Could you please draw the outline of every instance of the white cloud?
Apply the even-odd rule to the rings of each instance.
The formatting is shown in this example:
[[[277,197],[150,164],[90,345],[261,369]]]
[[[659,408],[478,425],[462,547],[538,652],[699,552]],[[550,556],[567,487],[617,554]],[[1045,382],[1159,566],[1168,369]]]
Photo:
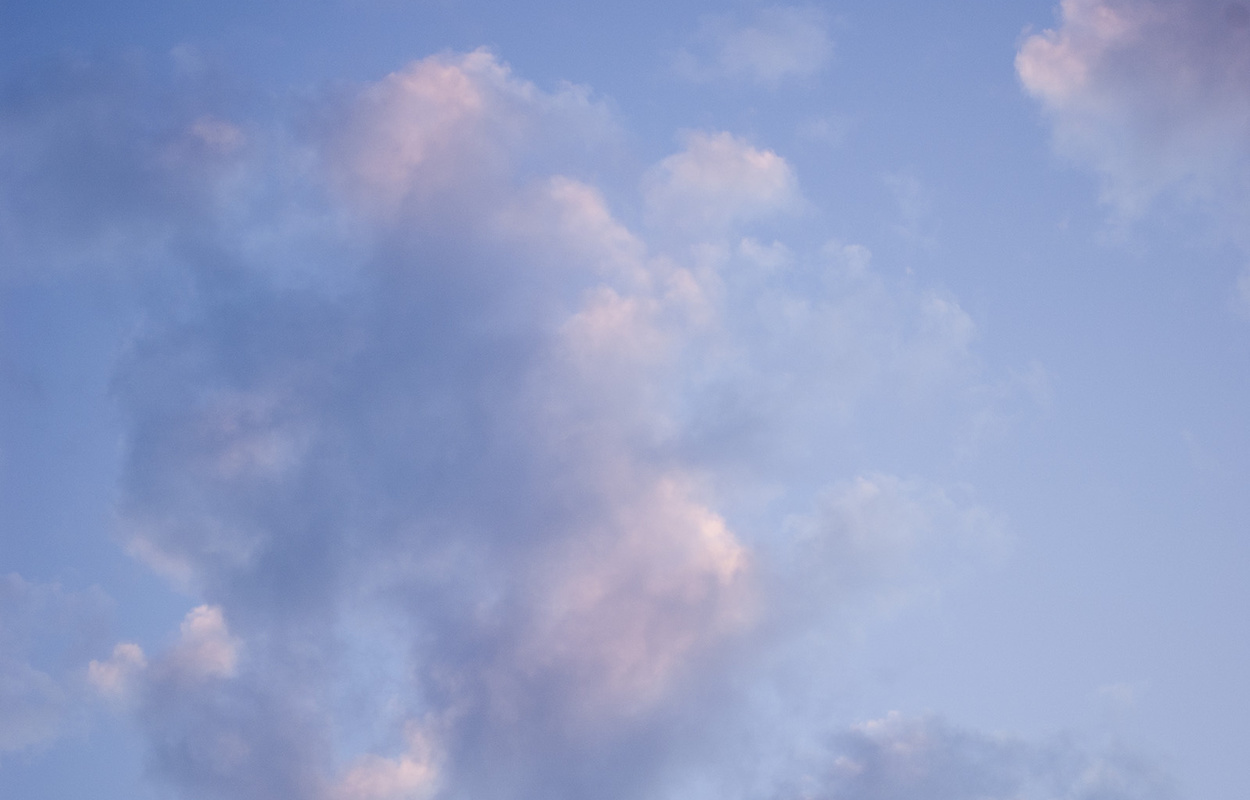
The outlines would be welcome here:
[[[201,605],[189,611],[180,626],[181,639],[164,661],[163,666],[176,672],[179,676],[194,680],[235,677],[239,655],[239,641],[230,635],[220,607]]]
[[[349,768],[346,773],[330,790],[328,800],[422,800],[435,795],[439,787],[438,756],[427,732],[417,725],[410,725],[407,730],[408,750],[396,758],[386,758],[373,755],[360,756]]]
[[[703,18],[691,50],[683,50],[677,57],[675,66],[679,74],[690,80],[742,79],[761,84],[774,84],[782,80],[808,77],[825,68],[833,49],[825,13],[815,6],[775,6],[759,9],[747,23],[732,15],[712,16]]]
[[[773,151],[757,149],[729,133],[692,132],[685,136],[685,149],[657,163],[644,180],[644,193],[647,217],[651,225],[684,235],[718,235],[737,224],[749,222],[798,208],[801,201],[796,179],[788,163]]]
[[[544,154],[558,153],[567,164],[590,143],[602,143],[616,134],[604,107],[592,101],[586,89],[568,85],[555,95],[541,92],[532,84],[513,76],[510,69],[486,49],[464,54],[424,58],[343,100],[337,114],[328,115],[324,162],[350,197],[374,215],[392,215],[402,210],[438,218],[440,207],[453,198],[481,205],[502,199],[500,182],[515,173],[524,153],[541,161]],[[450,210],[461,215],[469,210],[462,205]]]
[[[1199,202],[1223,217],[1242,219],[1250,201],[1250,26],[1245,5],[1217,0],[1063,0],[1061,26],[1026,38],[1017,54],[1016,67],[1026,90],[1040,101],[1054,125],[1057,147],[1070,157],[1093,166],[1104,178],[1104,198],[1127,218],[1141,214],[1156,196],[1169,191]],[[1244,227],[1234,221],[1234,232]]]
[[[664,477],[642,489],[644,497],[620,505],[617,519],[559,546],[556,556],[541,568],[533,592],[536,610],[518,654],[523,669],[552,670],[564,677],[565,691],[579,719],[601,719],[644,712],[664,696],[688,659],[727,634],[740,631],[752,620],[749,555],[718,514],[691,499],[691,490],[680,478]]]
[[[132,698],[141,675],[147,669],[147,659],[141,647],[133,643],[118,643],[114,648],[110,657],[103,661],[91,660],[88,665],[88,682],[104,697],[115,702],[126,703]]]

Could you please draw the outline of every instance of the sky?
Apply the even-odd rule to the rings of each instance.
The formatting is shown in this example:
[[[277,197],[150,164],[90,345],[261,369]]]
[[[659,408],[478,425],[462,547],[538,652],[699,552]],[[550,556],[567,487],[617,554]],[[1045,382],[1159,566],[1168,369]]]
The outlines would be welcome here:
[[[487,4],[478,0],[0,1],[0,798],[174,800],[1240,800],[1250,794],[1250,580],[1250,5],[1213,0],[723,2]]]

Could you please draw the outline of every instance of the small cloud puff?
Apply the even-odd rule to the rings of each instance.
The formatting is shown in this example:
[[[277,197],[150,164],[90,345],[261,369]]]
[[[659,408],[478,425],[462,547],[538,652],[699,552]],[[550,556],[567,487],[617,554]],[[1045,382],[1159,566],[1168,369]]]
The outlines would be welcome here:
[[[220,607],[201,605],[189,611],[180,626],[181,637],[178,643],[164,661],[165,667],[190,680],[222,679],[235,677],[239,654],[240,642],[229,633]]]
[[[715,80],[745,80],[759,84],[775,84],[785,79],[805,78],[815,74],[827,65],[833,49],[825,13],[815,6],[776,6],[760,9],[750,22],[742,23],[733,15],[704,17],[695,38],[693,52],[684,50],[677,56],[674,66],[679,75],[689,80],[700,82]]]
[[[147,659],[141,647],[133,643],[119,643],[114,648],[110,657],[106,661],[91,660],[88,666],[88,681],[96,691],[109,700],[117,702],[127,702],[133,695],[140,677],[147,668]]]

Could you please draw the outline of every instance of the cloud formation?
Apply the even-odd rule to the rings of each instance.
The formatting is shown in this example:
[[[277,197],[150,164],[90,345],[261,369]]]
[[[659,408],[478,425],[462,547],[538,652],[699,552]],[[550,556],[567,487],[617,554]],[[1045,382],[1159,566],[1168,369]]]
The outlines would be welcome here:
[[[1025,89],[1040,101],[1053,124],[1060,151],[1095,168],[1104,178],[1104,198],[1124,215],[1138,216],[1159,194],[1170,191],[1224,215],[1222,208],[1234,207],[1236,219],[1244,218],[1250,192],[1250,8],[1223,0],[1063,0],[1059,27],[1026,38],[1017,54],[1016,67]]]
[[[645,178],[644,195],[647,216],[652,226],[678,232],[680,236],[702,238],[731,230],[740,224],[798,209],[800,196],[795,175],[785,160],[772,151],[757,149],[728,133],[691,132],[685,136],[685,150],[661,160]]]
[[[20,167],[50,186],[47,209],[28,209],[4,194],[12,214],[70,219],[65,203],[86,203],[102,223],[79,231],[74,268],[129,276],[142,307],[113,380],[127,435],[119,533],[130,552],[196,599],[169,646],[151,653],[124,641],[83,666],[86,682],[137,720],[149,743],[151,771],[182,796],[239,800],[382,800],[386,798],[672,797],[741,770],[727,743],[808,696],[836,626],[928,591],[999,538],[999,523],[964,490],[864,466],[864,443],[942,438],[981,410],[985,382],[973,351],[975,324],[948,293],[881,275],[865,247],[834,242],[810,252],[750,237],[753,222],[799,208],[798,182],[783,156],[720,131],[689,133],[682,148],[639,177],[647,227],[635,231],[613,213],[591,167],[596,148],[615,147],[612,119],[585,89],[538,90],[486,51],[425,58],[371,85],[341,88],[302,107],[299,122],[259,122],[223,106],[164,113],[106,87],[72,92],[36,117],[9,114],[5,135],[43,154]],[[57,173],[59,145],[144,165],[129,206],[109,209],[109,175],[82,197]],[[748,783],[772,795],[794,777],[789,740],[774,741]],[[94,127],[98,107],[123,130],[162,130],[137,140]],[[56,706],[29,680],[23,709]],[[31,721],[11,747],[47,736]],[[58,134],[42,145],[34,133],[48,118]],[[42,254],[43,239],[30,235],[20,245]]]
[[[1069,742],[1030,743],[1005,736],[986,735],[955,728],[934,718],[911,719],[893,712],[885,718],[860,723],[832,738],[822,757],[824,761],[793,789],[794,796],[851,800],[899,800],[922,797],[928,800],[972,800],[976,798],[1019,798],[1026,800],[1061,797],[1077,800],[1162,800],[1176,796],[1167,781],[1147,766],[1122,753],[1086,754]]]
[[[79,593],[66,592],[60,586],[32,583],[13,573],[0,577],[0,756],[48,744],[62,733],[66,725],[81,715],[83,696],[77,673],[86,662],[86,655],[107,633],[108,601],[100,592],[92,590]]]
[[[811,77],[827,65],[833,50],[825,12],[816,6],[770,6],[759,9],[746,23],[734,15],[707,16],[702,20],[691,49],[680,51],[675,63],[678,74],[687,79],[700,82],[716,80],[743,80],[757,84],[773,85],[783,80]]]

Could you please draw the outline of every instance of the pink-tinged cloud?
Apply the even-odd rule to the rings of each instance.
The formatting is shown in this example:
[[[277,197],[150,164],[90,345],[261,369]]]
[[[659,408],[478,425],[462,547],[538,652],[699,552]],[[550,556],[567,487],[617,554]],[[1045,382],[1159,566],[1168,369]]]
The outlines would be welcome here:
[[[486,49],[465,54],[437,56],[417,61],[342,101],[325,125],[329,136],[323,163],[349,197],[373,214],[394,215],[406,207],[421,214],[437,216],[437,205],[458,197],[480,203],[502,200],[500,184],[516,173],[519,153],[541,151],[557,143],[581,150],[585,142],[611,137],[613,127],[604,108],[591,100],[586,89],[570,86],[555,94],[544,93],[530,83],[512,76],[511,70]]]
[[[166,648],[105,647],[84,671],[100,693],[124,699],[149,741],[151,772],[185,795],[236,800],[379,800],[396,797],[636,799],[735,773],[718,744],[755,735],[758,720],[797,703],[822,677],[839,620],[910,596],[994,534],[994,521],[974,500],[923,480],[864,473],[843,456],[863,430],[885,425],[892,435],[947,437],[950,426],[981,410],[973,322],[951,296],[876,273],[866,247],[833,243],[814,252],[759,238],[758,224],[802,207],[795,172],[780,154],[727,133],[689,133],[681,150],[622,182],[647,221],[635,227],[616,211],[585,149],[612,148],[612,122],[583,90],[541,91],[484,51],[423,59],[371,85],[332,92],[296,126],[266,133],[223,113],[181,119],[176,150],[246,166],[238,181],[167,156],[161,176],[203,187],[195,202],[163,208],[161,190],[144,196],[142,212],[162,221],[151,247],[163,264],[136,301],[145,311],[117,365],[113,386],[127,433],[118,530],[132,552],[196,599]],[[761,743],[755,786],[772,786],[793,761],[787,737]]]
[[[1250,190],[1250,12],[1245,5],[1217,0],[1063,0],[1059,27],[1026,38],[1015,61],[1024,88],[1040,101],[1053,126],[1059,151],[1096,169],[1104,179],[1104,198],[1127,217],[1139,214],[1160,194],[1172,190],[1221,214],[1220,207],[1245,209]]]
[[[91,660],[88,665],[87,679],[91,686],[104,697],[110,701],[124,704],[132,699],[140,680],[148,665],[147,658],[141,647],[134,643],[122,643],[115,645],[109,658],[102,660]]]

